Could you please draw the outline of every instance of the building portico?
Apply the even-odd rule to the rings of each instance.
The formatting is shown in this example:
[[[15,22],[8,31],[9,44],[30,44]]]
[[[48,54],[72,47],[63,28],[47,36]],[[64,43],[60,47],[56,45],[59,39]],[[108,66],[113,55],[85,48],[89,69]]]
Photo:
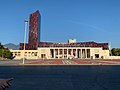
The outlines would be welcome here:
[[[36,50],[25,50],[25,54],[24,53],[24,50],[10,50],[12,51],[14,56],[16,56],[15,59],[22,59],[24,55],[25,55],[25,58],[28,59],[69,59],[71,57],[81,59],[102,59],[104,56],[104,58],[109,56],[109,50],[102,50],[102,48],[97,48],[83,47],[79,48],[81,47],[72,47],[74,48],[68,47],[58,47],[60,48],[52,47],[45,47],[43,48],[39,48]]]

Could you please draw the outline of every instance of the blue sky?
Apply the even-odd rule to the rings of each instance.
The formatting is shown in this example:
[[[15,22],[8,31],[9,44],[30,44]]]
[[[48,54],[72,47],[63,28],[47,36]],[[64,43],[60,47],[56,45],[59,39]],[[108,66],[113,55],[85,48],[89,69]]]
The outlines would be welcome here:
[[[25,19],[29,19],[29,15],[35,11],[38,10],[40,11],[42,19],[41,22],[41,41],[60,42],[66,42],[70,38],[75,38],[80,42],[86,41],[105,42],[111,43],[112,48],[113,47],[120,47],[120,36],[119,38],[120,30],[120,0],[0,0],[0,41],[2,44],[11,43],[18,44],[23,41],[24,33],[24,21]]]

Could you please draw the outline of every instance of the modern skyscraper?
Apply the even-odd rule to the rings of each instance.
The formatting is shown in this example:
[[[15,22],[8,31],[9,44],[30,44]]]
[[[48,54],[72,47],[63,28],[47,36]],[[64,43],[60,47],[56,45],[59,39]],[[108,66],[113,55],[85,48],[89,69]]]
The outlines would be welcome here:
[[[40,42],[40,32],[41,30],[40,29],[41,25],[40,27],[41,21],[41,17],[39,12],[37,9],[37,11],[31,14],[30,13],[29,26],[29,40],[28,38],[29,49],[37,49],[38,45],[38,42]]]
[[[38,42],[40,42],[40,33],[41,29],[40,31],[41,25],[41,16],[38,10],[37,11],[31,14],[30,13],[29,24],[29,34],[28,43],[26,43],[26,45],[25,49],[30,50],[36,50],[38,47]],[[23,48],[24,44],[22,43],[20,43],[20,49],[23,50]]]

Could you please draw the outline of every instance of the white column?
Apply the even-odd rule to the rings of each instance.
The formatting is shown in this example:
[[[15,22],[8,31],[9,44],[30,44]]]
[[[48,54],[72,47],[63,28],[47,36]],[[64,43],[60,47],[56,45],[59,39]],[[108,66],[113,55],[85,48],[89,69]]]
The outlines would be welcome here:
[[[87,60],[87,49],[85,49],[85,54]]]
[[[83,50],[82,48],[81,51],[81,59],[83,59],[83,52],[82,54]]]
[[[58,50],[58,60],[59,58],[59,48]]]
[[[55,58],[55,49],[53,49],[54,53],[54,60]]]
[[[73,49],[71,49],[72,54],[70,55],[73,56]]]
[[[77,49],[75,49],[75,57],[77,57]]]
[[[64,60],[64,49],[62,49],[62,57]]]

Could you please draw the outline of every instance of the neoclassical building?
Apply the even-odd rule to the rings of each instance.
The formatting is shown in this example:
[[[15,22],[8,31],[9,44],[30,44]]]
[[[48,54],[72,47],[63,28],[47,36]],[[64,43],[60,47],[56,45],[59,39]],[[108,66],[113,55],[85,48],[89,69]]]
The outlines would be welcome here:
[[[11,50],[12,51],[14,56],[16,56],[15,59],[22,59],[24,57],[27,59],[69,59],[69,57],[72,57],[80,59],[107,59],[105,58],[109,57],[109,52],[108,43],[100,43],[100,44],[93,42],[78,42],[80,43],[75,42],[71,41],[73,42],[64,43],[60,43],[44,42],[39,42],[37,50]]]

